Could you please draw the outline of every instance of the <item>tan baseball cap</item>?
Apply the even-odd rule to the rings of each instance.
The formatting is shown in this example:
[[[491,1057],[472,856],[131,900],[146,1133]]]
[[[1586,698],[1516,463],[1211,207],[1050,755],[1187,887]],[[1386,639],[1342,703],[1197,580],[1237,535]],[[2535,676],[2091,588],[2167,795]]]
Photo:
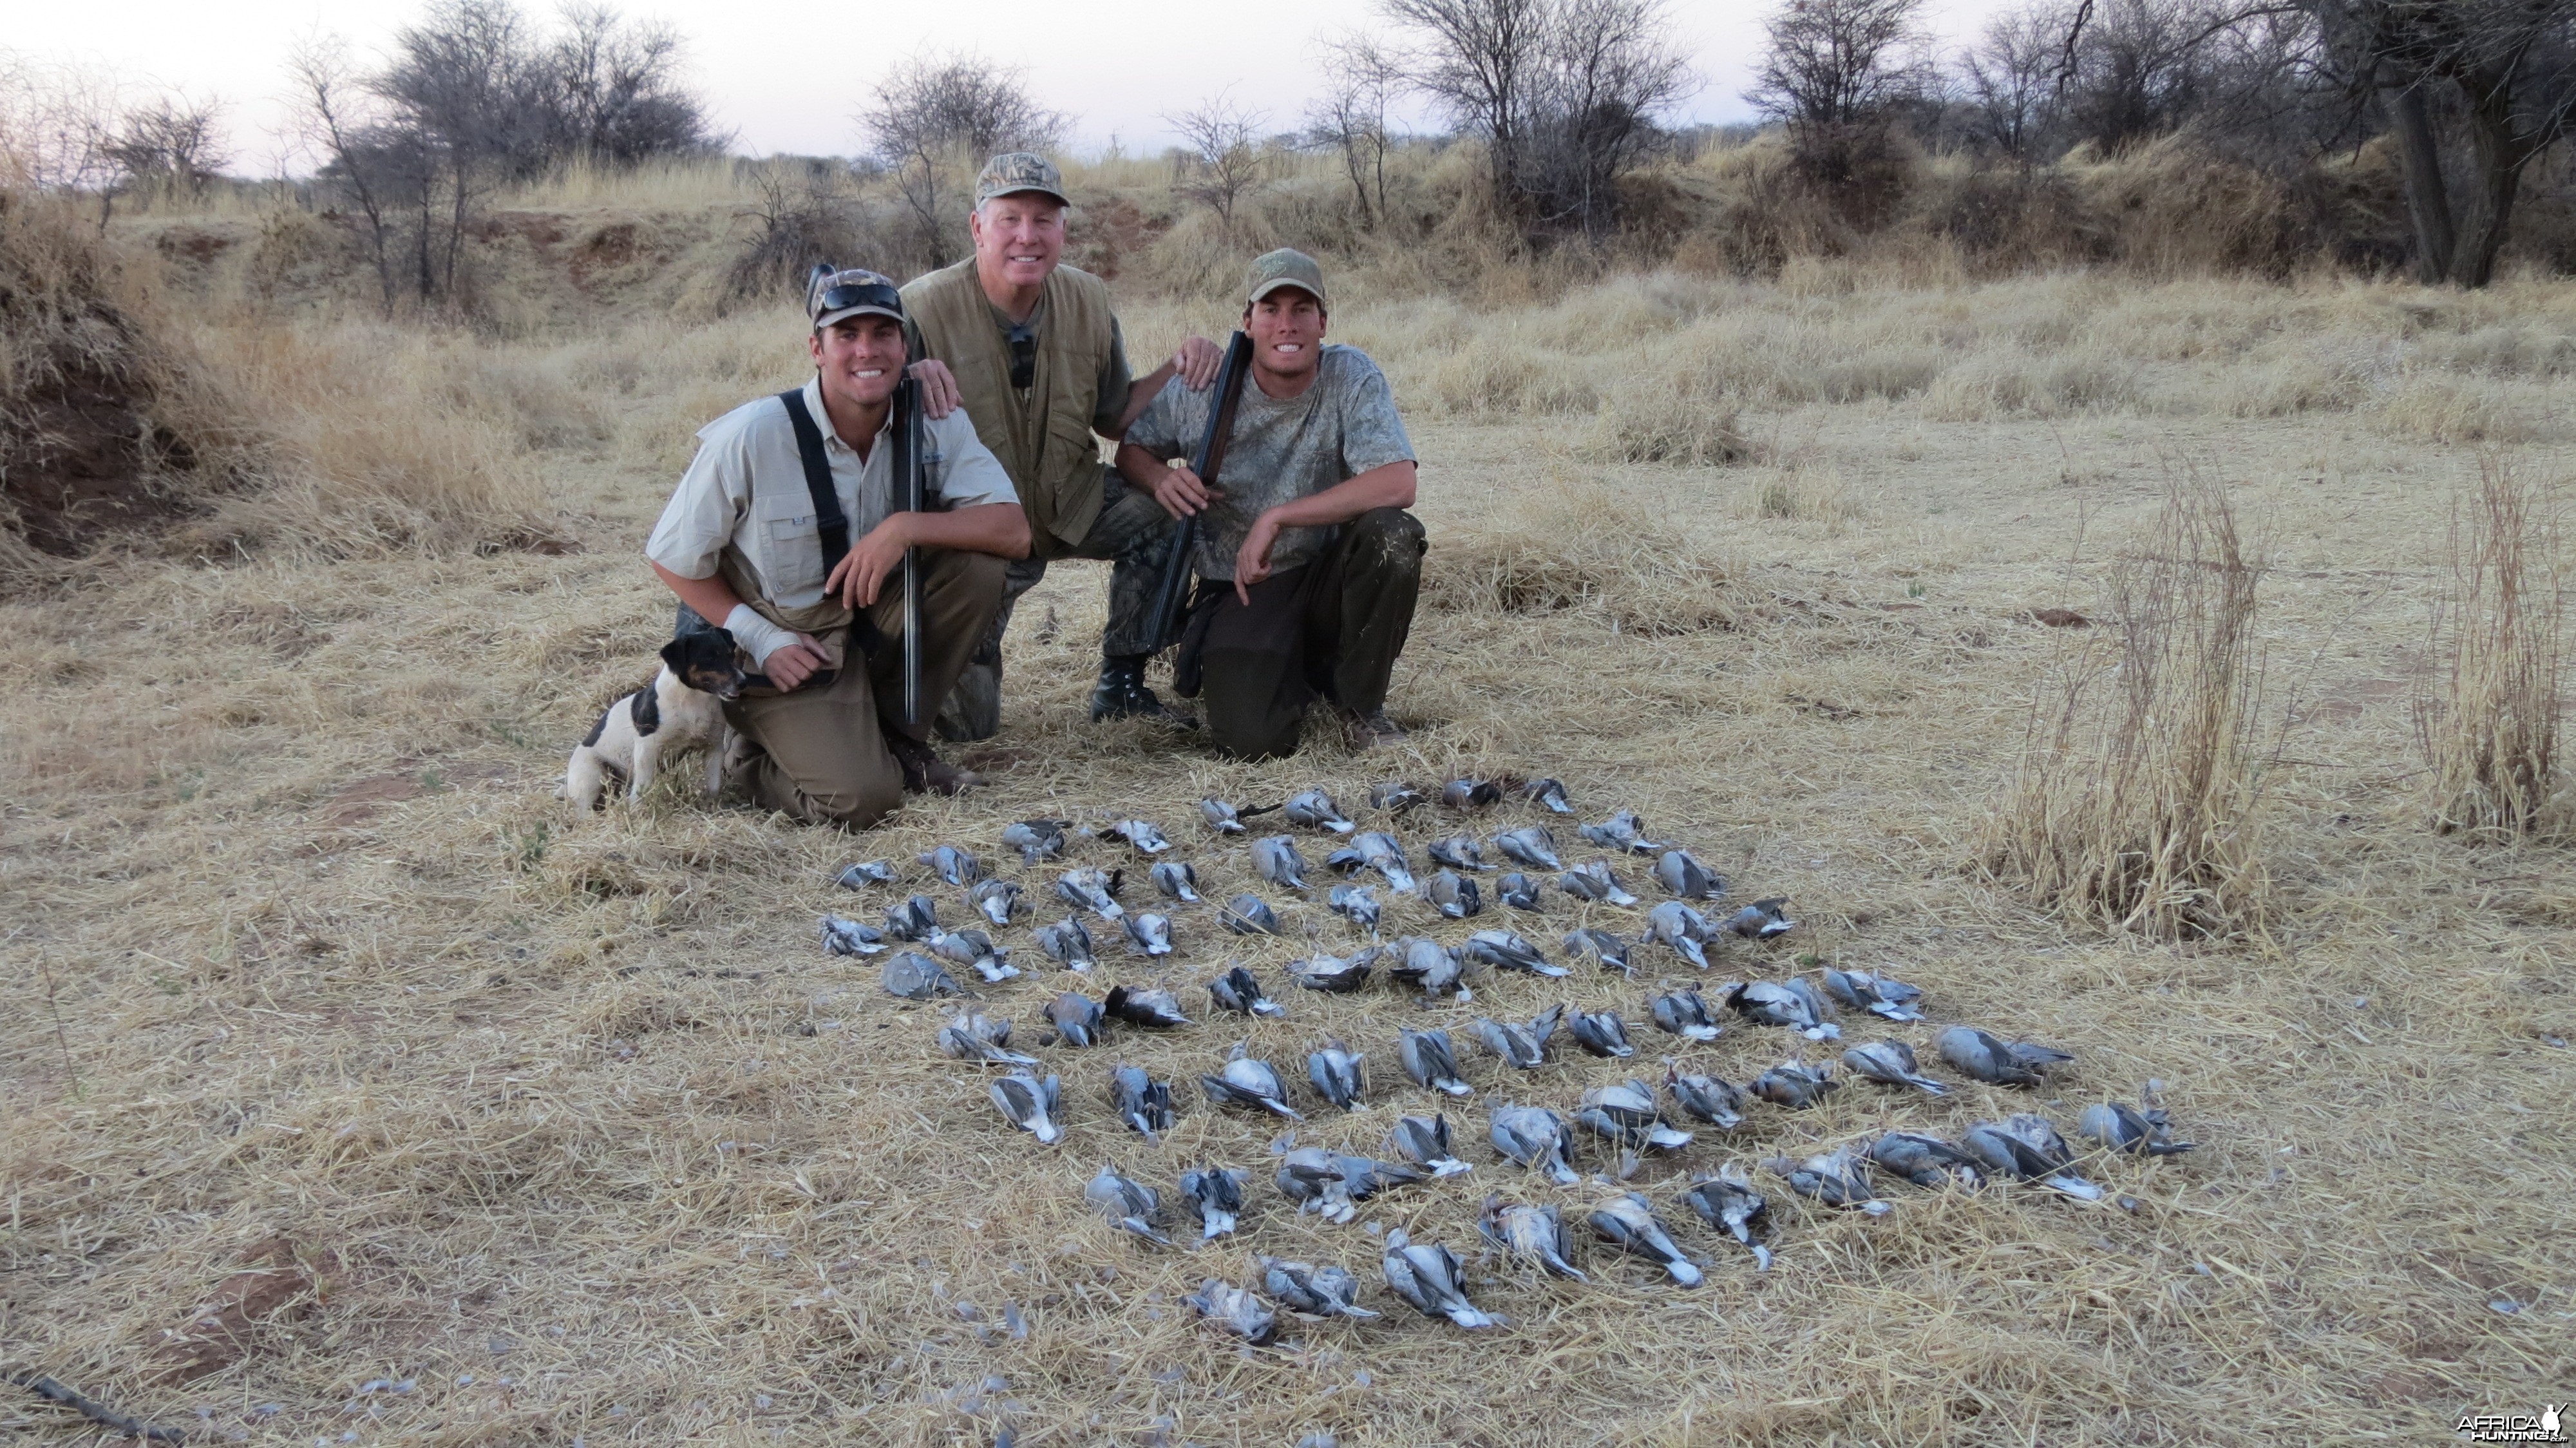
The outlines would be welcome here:
[[[1063,205],[1071,206],[1059,169],[1044,157],[1029,152],[1007,152],[990,157],[976,180],[976,206],[997,196],[1034,191],[1046,195]]]
[[[810,280],[806,304],[813,329],[819,331],[845,318],[865,313],[880,314],[900,322],[906,319],[900,292],[890,278],[874,271],[853,268],[829,269],[818,266]]]
[[[1253,261],[1248,278],[1244,304],[1248,306],[1281,287],[1296,287],[1313,295],[1320,306],[1329,307],[1320,267],[1311,256],[1292,248],[1282,248],[1264,254]]]

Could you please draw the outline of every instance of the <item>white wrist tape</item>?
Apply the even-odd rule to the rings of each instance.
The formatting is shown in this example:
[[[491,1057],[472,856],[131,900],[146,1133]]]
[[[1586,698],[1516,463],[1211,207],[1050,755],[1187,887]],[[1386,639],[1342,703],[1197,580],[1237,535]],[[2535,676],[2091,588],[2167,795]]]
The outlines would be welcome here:
[[[770,622],[746,604],[738,603],[726,617],[722,625],[734,638],[738,645],[764,667],[770,655],[781,648],[799,642],[795,634]]]

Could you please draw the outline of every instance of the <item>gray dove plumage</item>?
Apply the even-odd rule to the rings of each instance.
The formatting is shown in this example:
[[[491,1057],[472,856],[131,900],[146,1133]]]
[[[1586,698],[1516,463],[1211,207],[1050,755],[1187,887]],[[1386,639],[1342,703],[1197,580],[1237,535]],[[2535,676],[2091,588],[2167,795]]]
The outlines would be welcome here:
[[[1571,1263],[1572,1242],[1555,1205],[1507,1204],[1499,1192],[1487,1195],[1479,1215],[1479,1233],[1505,1255],[1534,1263],[1553,1275],[1580,1282],[1589,1282],[1588,1276]]]

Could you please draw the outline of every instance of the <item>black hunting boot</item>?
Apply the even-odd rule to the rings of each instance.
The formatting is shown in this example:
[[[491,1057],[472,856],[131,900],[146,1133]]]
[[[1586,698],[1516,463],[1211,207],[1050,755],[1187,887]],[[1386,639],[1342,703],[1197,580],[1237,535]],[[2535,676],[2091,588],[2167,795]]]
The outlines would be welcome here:
[[[1164,704],[1144,682],[1145,667],[1150,655],[1105,656],[1092,698],[1090,716],[1093,722],[1138,716],[1157,719],[1178,728],[1196,729],[1196,718]]]

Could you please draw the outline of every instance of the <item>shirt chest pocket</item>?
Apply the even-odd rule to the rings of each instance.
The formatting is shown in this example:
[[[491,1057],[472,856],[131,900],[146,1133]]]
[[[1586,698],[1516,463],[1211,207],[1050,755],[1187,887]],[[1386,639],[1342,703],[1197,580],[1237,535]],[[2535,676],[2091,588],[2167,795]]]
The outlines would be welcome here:
[[[819,589],[825,578],[818,518],[809,497],[769,497],[758,502],[754,522],[761,575],[776,598]]]

